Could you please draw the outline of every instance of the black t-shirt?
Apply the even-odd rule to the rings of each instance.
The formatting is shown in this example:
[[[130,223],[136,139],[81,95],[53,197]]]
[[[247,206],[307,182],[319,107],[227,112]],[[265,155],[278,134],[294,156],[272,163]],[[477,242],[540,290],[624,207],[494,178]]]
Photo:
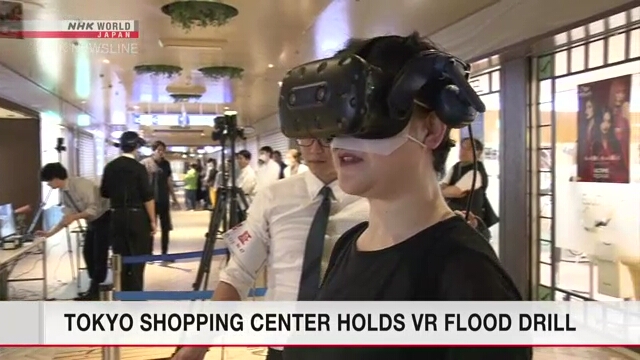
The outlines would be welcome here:
[[[398,244],[382,250],[365,252],[356,250],[356,241],[367,227],[368,223],[358,225],[347,232],[339,239],[330,260],[329,269],[317,299],[321,301],[475,301],[483,300],[504,301],[521,300],[521,296],[511,280],[499,263],[493,250],[484,238],[464,222],[462,218],[456,216],[436,224]],[[532,358],[532,348],[285,348],[285,360],[427,360],[528,360]],[[429,294],[427,289],[438,289]]]
[[[169,187],[168,182],[172,175],[172,172],[170,164],[166,159],[162,159],[159,161],[154,160],[157,166],[157,170],[151,176],[151,180],[154,191],[154,195],[156,202],[161,203],[168,203],[170,200]]]
[[[119,208],[132,207],[139,208],[143,207],[144,203],[153,199],[153,193],[149,184],[148,175],[145,167],[136,160],[132,158],[124,156],[120,156],[107,164],[104,169],[100,189],[101,196],[110,200],[110,206],[113,208]]]

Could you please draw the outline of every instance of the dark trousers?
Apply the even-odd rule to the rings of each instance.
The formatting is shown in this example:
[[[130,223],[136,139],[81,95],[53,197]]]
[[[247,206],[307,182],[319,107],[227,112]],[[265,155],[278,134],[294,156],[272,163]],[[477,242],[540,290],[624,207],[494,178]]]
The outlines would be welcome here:
[[[92,294],[97,294],[99,290],[99,284],[106,280],[108,263],[108,254],[110,243],[110,212],[108,211],[97,219],[87,224],[87,230],[85,236],[83,251],[83,255],[89,277],[91,281],[88,292]]]
[[[283,360],[283,351],[281,350],[277,350],[272,348],[268,348],[268,352],[266,358],[266,360]]]
[[[161,236],[161,250],[162,254],[168,254],[169,236],[172,226],[170,214],[170,204],[167,200],[167,202],[157,202],[155,203],[157,218],[158,216],[159,221]]]
[[[111,212],[111,231],[113,252],[124,257],[129,256],[146,255],[151,253],[152,241],[150,220],[145,210],[139,209],[118,209]],[[120,278],[121,286],[121,291],[143,291],[145,263],[138,264],[122,265]]]
[[[203,198],[206,206],[209,208],[212,206],[212,202],[211,200],[210,193],[211,187],[209,186],[207,186],[204,191]]]
[[[195,210],[197,207],[197,190],[193,189],[195,190],[185,190],[185,200],[186,210]]]

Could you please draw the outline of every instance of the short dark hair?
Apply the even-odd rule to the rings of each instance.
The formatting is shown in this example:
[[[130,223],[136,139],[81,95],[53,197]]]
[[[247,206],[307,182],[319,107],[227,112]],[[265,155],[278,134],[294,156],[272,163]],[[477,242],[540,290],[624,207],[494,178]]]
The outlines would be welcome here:
[[[50,181],[54,179],[66,180],[68,177],[68,173],[65,167],[61,163],[57,162],[55,163],[51,163],[47,164],[41,169],[40,173],[40,177],[41,181],[46,182]]]
[[[167,147],[166,145],[163,141],[157,140],[152,143],[152,150],[155,151],[160,147],[164,148],[166,151]]]
[[[137,145],[125,144],[120,144],[119,147],[122,152],[127,153],[133,153],[136,149],[137,151],[138,147]]]
[[[214,163],[214,165],[216,161],[214,160],[216,159],[210,158],[207,160],[207,163]]]
[[[259,151],[261,152],[265,152],[269,154],[270,156],[273,155],[274,151],[272,147],[268,146],[262,146]]]
[[[480,152],[482,152],[484,149],[484,145],[481,141],[476,138],[475,138],[466,137],[461,140],[461,144],[465,142],[465,141],[469,141],[473,140],[473,146],[475,147],[475,151]]]
[[[408,61],[420,53],[426,51],[432,50],[443,51],[441,48],[429,40],[420,36],[419,32],[415,32],[410,35],[405,37],[399,36],[383,36],[367,39],[353,39],[349,40],[344,49],[338,52],[339,55],[356,54],[363,58],[369,63],[381,69],[385,74],[387,81],[386,87],[390,88],[395,77],[403,68]],[[450,137],[450,130],[447,130],[444,138],[440,145],[432,151],[434,159],[433,163],[434,169],[438,174],[444,173],[446,160],[450,151],[454,144]],[[414,112],[424,110],[420,107],[414,106]]]
[[[251,154],[248,150],[244,149],[239,151],[236,153],[237,158],[239,156],[241,156],[248,160],[251,160],[252,155]]]
[[[283,157],[282,156],[282,155],[280,151],[276,150],[274,150],[272,155],[275,156]]]

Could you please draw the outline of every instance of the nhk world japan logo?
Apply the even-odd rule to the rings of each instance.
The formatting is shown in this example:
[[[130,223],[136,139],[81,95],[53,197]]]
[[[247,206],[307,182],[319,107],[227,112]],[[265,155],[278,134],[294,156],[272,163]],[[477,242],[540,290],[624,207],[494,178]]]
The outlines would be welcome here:
[[[15,33],[16,37],[23,38],[46,39],[139,39],[139,22],[136,20],[57,20],[55,21],[44,21],[0,22],[0,32],[8,32]]]
[[[93,41],[89,40],[73,41],[67,41],[55,39],[41,39],[32,43],[34,52],[45,55],[50,54],[63,54],[70,53],[75,54],[98,55],[139,54],[139,43],[132,41],[107,41],[99,40]]]

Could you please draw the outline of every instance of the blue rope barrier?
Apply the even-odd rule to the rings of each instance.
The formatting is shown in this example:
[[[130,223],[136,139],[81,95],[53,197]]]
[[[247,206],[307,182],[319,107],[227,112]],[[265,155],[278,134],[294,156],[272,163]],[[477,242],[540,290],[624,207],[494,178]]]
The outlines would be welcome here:
[[[210,300],[213,296],[214,291],[125,291],[121,292],[113,292],[113,299],[119,301],[170,301],[193,300]],[[251,297],[261,297],[265,296],[267,289],[265,288],[250,289],[248,296]]]
[[[188,300],[206,300],[211,299],[213,295],[213,291],[130,291],[132,292],[125,291],[123,292],[113,292],[113,300],[124,301],[142,301],[165,300],[173,301]]]
[[[195,252],[190,252],[169,254],[151,255],[147,255],[125,256],[122,257],[122,264],[127,265],[161,261],[173,261],[196,258],[201,258],[203,253],[202,251],[197,251]],[[220,249],[215,249],[213,252],[213,256],[228,255],[228,251],[225,247]]]

